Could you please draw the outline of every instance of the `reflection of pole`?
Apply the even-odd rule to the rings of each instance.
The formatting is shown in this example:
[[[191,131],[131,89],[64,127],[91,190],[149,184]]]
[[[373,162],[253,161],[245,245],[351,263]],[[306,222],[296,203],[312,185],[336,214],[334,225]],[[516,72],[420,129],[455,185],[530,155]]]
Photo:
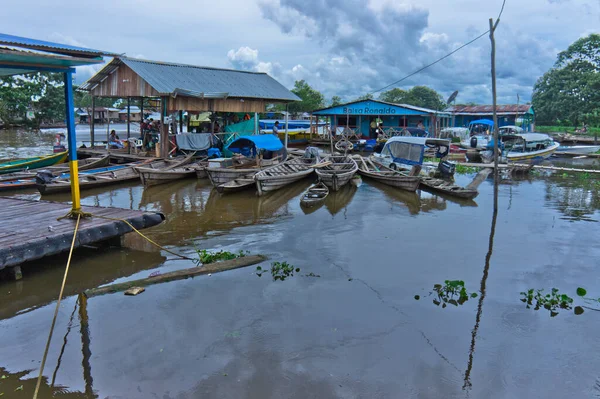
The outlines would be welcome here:
[[[82,343],[82,351],[83,359],[82,357],[83,376],[85,384],[85,393],[87,397],[93,398],[98,397],[94,394],[93,387],[93,380],[91,372],[90,357],[91,359],[90,340],[89,325],[87,309],[87,299],[84,294],[79,294],[79,314],[80,328]]]
[[[480,293],[476,316],[476,321],[472,333],[469,355],[467,368],[465,372],[463,389],[471,388],[470,375],[472,369],[476,338],[482,314],[482,307],[484,299],[486,295],[486,284],[489,273],[490,261],[492,255],[496,224],[498,209],[497,203],[498,199],[497,182],[495,182],[494,197],[494,207],[491,226],[488,251],[486,255],[482,279],[480,285]]]
[[[61,364],[62,359],[67,343],[68,336],[72,328],[73,320],[78,305],[79,299],[76,302],[68,323],[67,330],[63,339],[63,343],[58,359],[56,367],[53,374],[51,383],[50,387],[54,387],[56,379],[57,374]]]

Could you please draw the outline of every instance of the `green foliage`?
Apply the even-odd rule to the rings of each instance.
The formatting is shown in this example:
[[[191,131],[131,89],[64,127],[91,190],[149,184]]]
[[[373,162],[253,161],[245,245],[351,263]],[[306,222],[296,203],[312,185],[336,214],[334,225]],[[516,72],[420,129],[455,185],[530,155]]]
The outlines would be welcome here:
[[[558,124],[576,126],[585,123],[600,126],[600,35],[592,34],[574,42],[568,49],[559,53],[557,60],[553,68],[540,77],[534,87],[532,100],[536,113],[536,119],[543,124]]]
[[[536,132],[543,133],[561,133],[578,134],[582,133],[576,133],[577,127],[572,125],[569,121],[569,126],[551,125],[544,125],[546,126],[536,124]],[[593,127],[589,126],[586,133],[582,135],[589,136],[594,136],[595,134],[600,135],[600,127]]]
[[[465,166],[460,163],[456,163],[456,165],[455,172],[459,174],[469,174],[476,173],[478,170],[478,168],[474,167]]]
[[[456,306],[462,305],[470,299],[468,298],[475,298],[479,295],[476,293],[468,293],[468,292],[464,285],[464,281],[460,280],[445,280],[444,285],[440,284],[435,284],[433,287],[433,291],[428,295],[436,294],[437,298],[432,299],[434,304],[443,308],[446,308],[448,304]],[[415,295],[414,297],[415,301],[420,299],[420,295]]]
[[[338,96],[333,96],[331,100],[331,104],[330,105],[331,107],[336,106],[342,104],[342,101],[340,97]]]
[[[544,290],[542,289],[537,290],[531,289],[525,292],[520,293],[522,302],[526,303],[526,308],[534,307],[534,311],[543,308],[549,311],[551,317],[556,317],[559,313],[558,309],[571,310],[574,299],[565,294],[561,294],[557,288],[552,288],[551,293],[544,295]]]
[[[405,104],[437,110],[442,110],[446,108],[446,104],[441,95],[431,88],[424,86],[415,86],[407,91],[399,88],[395,88],[382,93],[379,97],[379,100],[398,104]]]
[[[305,80],[295,81],[294,87],[291,91],[299,97],[303,101],[290,103],[288,107],[289,112],[293,113],[308,112],[324,107],[324,98],[323,94],[312,88]]]
[[[373,94],[372,93],[368,93],[366,94],[361,96],[356,99],[355,101],[361,101],[370,100],[374,98]]]
[[[587,294],[587,292],[584,288],[580,287],[578,287],[576,292],[578,296],[583,297]]]
[[[196,249],[199,258],[194,261],[198,264],[208,264],[220,261],[226,260],[230,260],[243,257],[248,253],[241,250],[237,253],[234,253],[222,250],[217,252],[210,252],[206,250],[202,250]]]
[[[295,268],[291,265],[284,261],[285,262],[273,262],[271,266],[270,272],[274,281],[278,280],[283,281],[287,278],[292,276],[296,273],[300,273],[300,268]],[[256,274],[260,277],[268,270],[263,269],[259,265],[256,269]],[[321,277],[313,274],[312,276],[317,277]]]

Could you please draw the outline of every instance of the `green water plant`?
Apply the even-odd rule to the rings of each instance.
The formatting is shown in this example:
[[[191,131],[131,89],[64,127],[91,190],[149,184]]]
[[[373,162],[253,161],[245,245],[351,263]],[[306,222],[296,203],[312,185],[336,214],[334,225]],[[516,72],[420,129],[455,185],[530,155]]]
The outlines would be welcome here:
[[[545,309],[549,311],[552,318],[558,315],[560,310],[573,310],[575,315],[580,315],[584,313],[584,307],[593,310],[600,311],[600,309],[597,309],[585,306],[574,306],[574,299],[568,295],[560,292],[560,290],[553,287],[549,293],[544,293],[544,289],[531,289],[520,293],[521,297],[521,301],[525,303],[527,309],[533,308],[535,310]],[[587,290],[579,286],[576,291],[576,295],[582,300],[588,303],[600,304],[600,298],[592,298],[586,297],[587,293]]]
[[[230,260],[243,257],[249,252],[241,250],[236,253],[221,250],[216,252],[211,252],[204,249],[201,250],[197,249],[196,250],[198,257],[198,259],[194,261],[198,264],[208,264],[220,261],[226,260]]]
[[[433,300],[434,305],[445,308],[449,305],[457,306],[462,305],[470,299],[468,298],[475,298],[479,295],[473,292],[469,294],[462,280],[445,280],[443,285],[441,284],[434,284],[433,291],[429,292],[429,296],[435,294],[436,296]],[[420,300],[420,296],[415,294],[414,299],[416,300]]]
[[[260,277],[269,270],[274,281],[283,281],[287,278],[292,276],[296,273],[300,273],[300,268],[295,268],[291,265],[284,261],[285,262],[272,262],[270,270],[264,269],[258,265],[256,269],[256,274]]]
[[[469,174],[476,173],[478,170],[479,169],[475,167],[471,167],[463,165],[460,163],[456,163],[455,173],[462,174]]]

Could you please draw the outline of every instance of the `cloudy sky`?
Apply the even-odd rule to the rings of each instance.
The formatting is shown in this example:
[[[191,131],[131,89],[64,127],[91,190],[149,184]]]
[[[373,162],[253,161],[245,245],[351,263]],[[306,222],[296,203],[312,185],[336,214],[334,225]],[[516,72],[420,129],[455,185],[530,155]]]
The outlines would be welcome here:
[[[0,8],[1,32],[10,34],[85,46],[147,59],[267,72],[290,89],[297,79],[304,79],[330,99],[334,94],[349,100],[385,86],[449,52],[488,29],[488,19],[498,15],[503,0],[169,0],[112,0],[84,2],[80,0],[3,0]],[[514,103],[518,93],[522,101],[530,100],[533,83],[555,62],[556,54],[578,38],[600,30],[600,0],[508,0],[497,34],[497,63],[499,103]],[[489,60],[490,46],[488,36],[483,38],[433,67],[401,83],[400,87],[409,88],[414,85],[428,85],[446,96],[459,89],[458,102],[491,103]],[[93,71],[89,68],[79,68],[78,81],[86,80]]]

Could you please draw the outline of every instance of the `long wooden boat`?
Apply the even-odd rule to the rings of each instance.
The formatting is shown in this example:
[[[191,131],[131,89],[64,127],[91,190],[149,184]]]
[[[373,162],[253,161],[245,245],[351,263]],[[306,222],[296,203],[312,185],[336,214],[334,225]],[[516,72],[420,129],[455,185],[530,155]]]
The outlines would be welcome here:
[[[259,195],[276,190],[309,176],[313,171],[313,167],[318,159],[314,158],[308,158],[302,157],[289,159],[282,163],[259,171],[254,177],[257,187]]]
[[[459,186],[447,180],[428,177],[420,177],[420,185],[426,189],[450,195],[455,197],[467,199],[471,199],[475,198],[478,194],[478,189],[471,189]]]
[[[138,179],[139,177],[136,167],[143,165],[150,168],[157,169],[163,169],[167,167],[175,168],[189,161],[188,159],[182,160],[160,160],[156,161],[150,160],[139,162],[123,168],[115,170],[110,170],[105,172],[92,174],[79,174],[79,186],[81,190],[120,183]],[[50,194],[62,192],[69,192],[71,188],[71,182],[69,177],[63,178],[57,178],[50,181],[46,181],[38,176],[36,179],[36,186],[41,194]]]
[[[358,163],[358,172],[361,176],[369,178],[390,186],[402,189],[407,191],[414,192],[418,189],[420,180],[419,177],[407,175],[398,171],[395,171],[380,164],[376,165],[370,159],[359,156]]]
[[[36,173],[28,172],[17,172],[0,176],[0,191],[11,191],[32,188],[33,190],[36,186]],[[90,174],[103,172],[107,170],[106,165],[108,165],[109,157],[108,156],[101,158],[88,158],[79,171],[80,174]],[[52,168],[45,168],[44,170],[49,172],[56,177],[69,177],[69,169],[62,167],[56,169]],[[81,160],[77,162],[80,163]]]
[[[14,172],[33,169],[37,169],[54,165],[56,164],[65,162],[67,158],[67,151],[46,156],[21,159],[0,163],[0,174],[4,174]]]
[[[90,158],[77,161],[78,165],[78,170],[81,171],[103,167],[109,164],[110,157],[108,155],[100,158]],[[8,173],[0,175],[0,182],[19,180],[33,179],[34,182],[38,170],[28,170],[26,171]],[[43,169],[49,171],[56,176],[60,175],[60,174],[69,172],[69,165],[65,164],[52,166]]]
[[[187,163],[192,160],[192,154],[180,162],[175,164],[171,163],[160,169],[150,166],[140,166],[135,168],[138,173],[142,183],[145,186],[150,186],[167,183],[172,181],[195,176],[198,169],[204,167],[197,163]]]
[[[319,206],[323,204],[325,200],[329,193],[329,190],[327,186],[321,182],[312,185],[305,191],[300,200],[300,206],[307,208],[311,208]]]
[[[357,171],[358,167],[354,159],[348,156],[339,156],[335,155],[333,156],[329,156],[324,159],[325,162],[332,162],[329,165],[315,169],[320,180],[332,191],[337,191],[346,184],[347,184]]]
[[[232,180],[222,184],[218,186],[216,186],[216,190],[220,193],[228,193],[240,191],[252,188],[255,184],[255,180],[251,177],[252,178],[241,178]]]

